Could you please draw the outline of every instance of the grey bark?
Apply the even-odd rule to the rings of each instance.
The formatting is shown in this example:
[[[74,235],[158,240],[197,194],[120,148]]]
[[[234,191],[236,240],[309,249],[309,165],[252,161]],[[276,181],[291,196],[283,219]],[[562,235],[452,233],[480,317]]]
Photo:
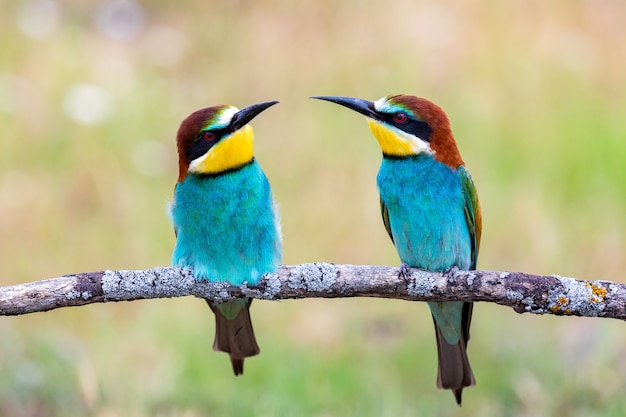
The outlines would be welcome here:
[[[129,301],[140,299],[178,297],[191,295],[220,302],[243,296],[267,300],[310,298],[376,297],[418,301],[460,301],[491,302],[510,307],[519,313],[549,314],[626,319],[626,285],[601,280],[589,281],[557,276],[540,276],[517,272],[481,271],[462,271],[455,268],[440,274],[411,268],[411,274],[406,281],[395,267],[316,263],[296,265],[283,265],[273,273],[267,275],[256,285],[231,286],[225,283],[213,283],[195,280],[190,269],[159,267],[150,270],[88,272],[12,286],[0,287],[0,315],[8,316],[46,311],[58,308],[104,302]]]

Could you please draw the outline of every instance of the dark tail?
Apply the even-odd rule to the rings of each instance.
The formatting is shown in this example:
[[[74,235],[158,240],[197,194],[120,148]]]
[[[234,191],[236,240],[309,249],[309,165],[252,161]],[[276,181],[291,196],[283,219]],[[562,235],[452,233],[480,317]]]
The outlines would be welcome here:
[[[471,369],[466,351],[467,343],[469,339],[469,333],[473,304],[464,302],[462,316],[462,331],[459,343],[452,345],[448,344],[439,329],[435,321],[435,326],[438,354],[438,365],[437,388],[453,390],[457,403],[461,406],[462,394],[463,388],[475,385],[475,379]]]
[[[235,376],[243,373],[244,358],[259,354],[260,350],[257,344],[250,316],[249,309],[252,300],[250,298],[246,306],[240,309],[235,318],[231,320],[227,319],[217,306],[207,300],[208,303],[215,315],[216,321],[216,330],[213,348],[216,351],[221,351],[229,354]]]

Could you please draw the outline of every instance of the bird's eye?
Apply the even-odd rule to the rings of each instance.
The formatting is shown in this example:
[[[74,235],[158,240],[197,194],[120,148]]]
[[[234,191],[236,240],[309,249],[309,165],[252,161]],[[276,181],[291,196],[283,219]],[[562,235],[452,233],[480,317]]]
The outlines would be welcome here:
[[[203,139],[207,141],[213,141],[215,138],[215,133],[213,132],[207,131],[203,133]]]
[[[408,117],[406,113],[400,112],[398,113],[396,113],[393,118],[395,122],[400,123],[404,123],[407,121]]]

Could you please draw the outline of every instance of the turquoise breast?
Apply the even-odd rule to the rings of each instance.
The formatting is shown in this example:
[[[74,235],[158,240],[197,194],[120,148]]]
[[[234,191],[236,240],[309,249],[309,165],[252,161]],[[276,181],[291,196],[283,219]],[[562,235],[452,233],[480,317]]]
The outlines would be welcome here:
[[[268,181],[256,160],[237,170],[211,176],[201,176],[190,174],[180,183],[176,185],[171,211],[171,215],[177,235],[177,239],[172,258],[172,265],[193,268],[195,277],[202,280],[225,281],[237,286],[246,281],[251,284],[256,284],[263,274],[274,270],[281,261],[281,240],[276,211]]]
[[[381,199],[388,209],[391,232],[395,246],[402,261],[413,267],[436,271],[441,271],[456,266],[461,269],[469,269],[471,262],[471,241],[464,210],[465,204],[460,176],[456,171],[426,154],[421,154],[414,157],[402,158],[384,158],[377,177],[377,182]]]

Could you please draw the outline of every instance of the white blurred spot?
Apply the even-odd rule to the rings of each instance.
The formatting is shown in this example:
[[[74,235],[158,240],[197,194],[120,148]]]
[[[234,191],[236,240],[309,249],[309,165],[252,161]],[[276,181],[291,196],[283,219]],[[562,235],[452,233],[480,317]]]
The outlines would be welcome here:
[[[95,22],[96,28],[104,35],[112,39],[120,41],[129,41],[135,38],[145,26],[145,13],[142,7],[136,2],[132,0],[111,0],[106,2],[96,11]]]
[[[17,12],[16,19],[16,23],[20,31],[29,36],[36,38],[42,38],[48,35],[58,27],[60,16],[59,8],[54,0],[30,0],[23,3]]]
[[[132,151],[132,156],[134,165],[137,171],[142,174],[149,177],[158,177],[167,173],[172,163],[172,158],[170,149],[161,142],[153,140],[144,140],[136,143]]]
[[[84,83],[80,83],[72,86],[65,94],[62,105],[63,109],[68,116],[77,123],[89,125],[97,124],[103,121],[111,112],[113,108],[113,100],[110,93],[95,85]]]

